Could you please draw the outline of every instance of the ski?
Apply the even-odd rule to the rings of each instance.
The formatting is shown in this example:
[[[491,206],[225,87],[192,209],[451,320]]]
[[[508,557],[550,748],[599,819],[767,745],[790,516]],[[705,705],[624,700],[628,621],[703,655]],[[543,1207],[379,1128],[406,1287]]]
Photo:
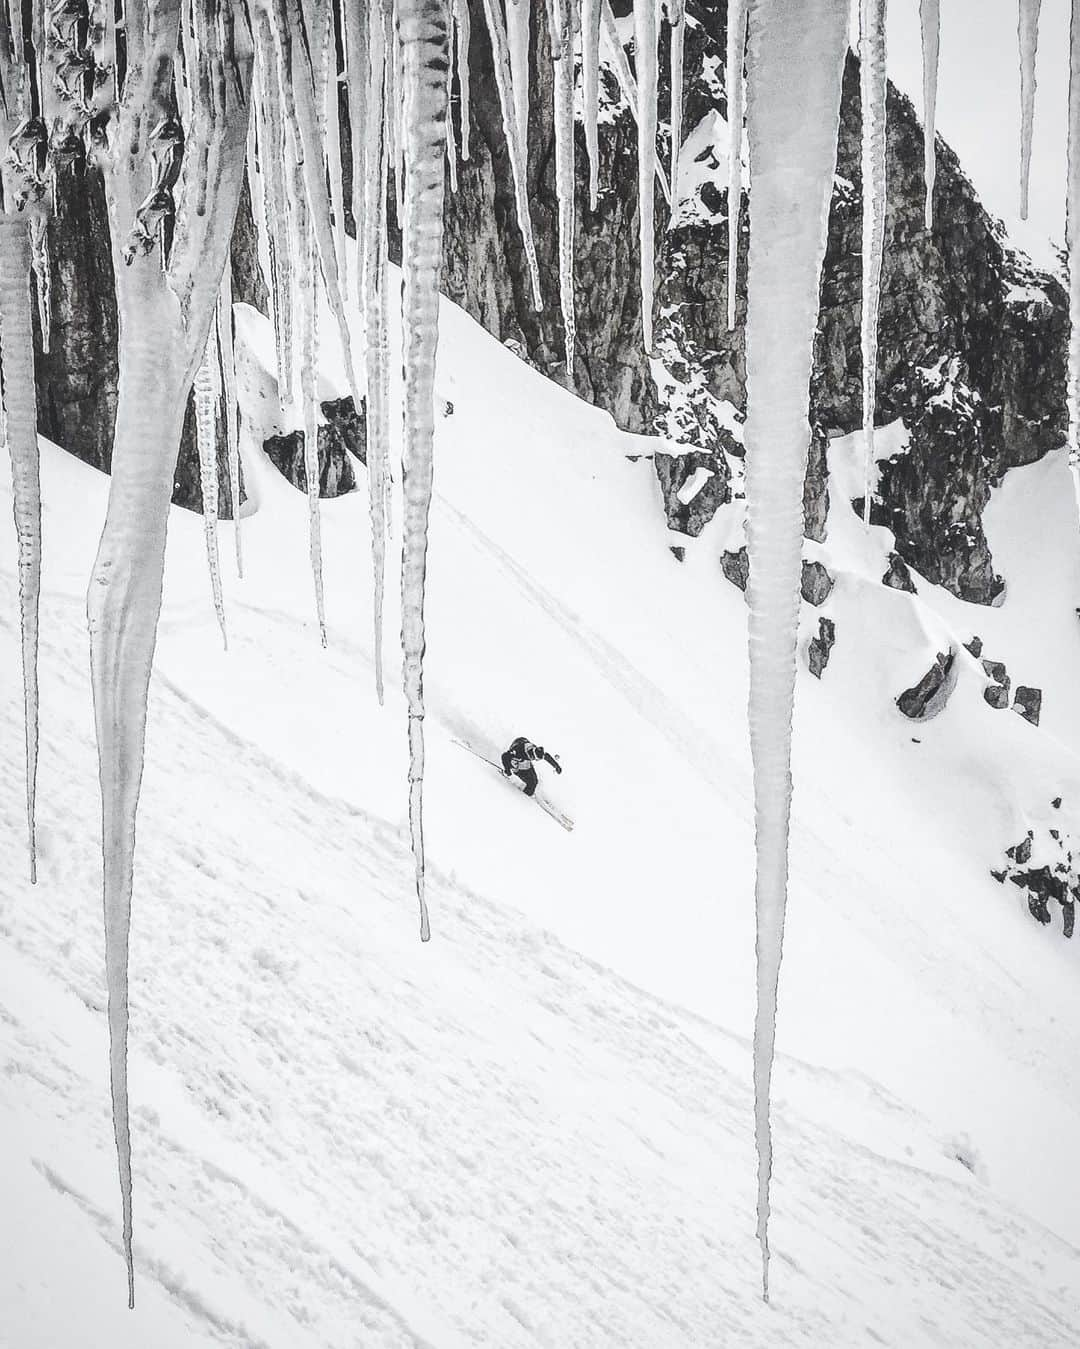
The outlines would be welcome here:
[[[574,829],[574,822],[538,792],[530,798],[555,821],[569,833]],[[503,771],[501,764],[490,758],[466,742],[455,738],[452,743],[463,748],[497,771],[511,785],[522,791],[521,787],[516,778],[507,776]]]

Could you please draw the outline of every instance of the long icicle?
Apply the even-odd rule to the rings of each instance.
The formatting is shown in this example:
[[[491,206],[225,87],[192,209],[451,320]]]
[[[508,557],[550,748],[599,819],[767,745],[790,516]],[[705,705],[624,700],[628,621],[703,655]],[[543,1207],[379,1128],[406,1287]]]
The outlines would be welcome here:
[[[639,218],[639,245],[642,331],[645,352],[651,355],[653,348],[653,315],[655,256],[654,218],[658,80],[657,63],[657,9],[655,0],[634,0],[635,61],[639,88],[639,113],[637,122]]]
[[[1018,38],[1020,58],[1021,101],[1020,211],[1020,216],[1023,221],[1028,219],[1030,171],[1036,88],[1036,61],[1039,20],[1042,0],[1020,0],[1018,22]]]
[[[925,220],[927,230],[933,226],[933,194],[936,175],[936,111],[940,42],[940,0],[920,0],[920,13],[922,36],[924,139]]]
[[[454,0],[454,13],[456,33],[456,67],[460,98],[460,142],[461,160],[468,162],[470,155],[470,81],[469,60],[471,40],[471,20],[468,0]]]
[[[321,644],[327,646],[327,636],[323,579],[320,492],[320,466],[318,446],[318,328],[317,324],[318,302],[317,270],[313,223],[303,188],[298,181],[295,186],[300,300],[299,385],[301,395],[304,443],[305,480],[309,511],[309,551]]]
[[[193,390],[206,549],[214,608],[226,650],[228,643],[223,598],[217,526],[218,522],[217,409],[219,388],[218,375],[219,358],[216,339],[216,325],[211,325],[204,354],[195,374]]]
[[[226,260],[217,314],[218,348],[220,355],[221,378],[226,436],[228,474],[237,574],[242,579],[243,567],[240,515],[240,474],[238,413],[235,366],[235,349],[233,331],[233,290],[231,261]]]
[[[684,0],[668,0],[668,11],[671,28],[670,39],[670,135],[671,139],[670,158],[670,200],[669,229],[676,222],[679,204],[678,181],[682,136],[683,90],[685,23]]]
[[[599,182],[599,144],[598,133],[601,0],[582,0],[581,14],[582,70],[582,90],[585,140],[589,169],[589,189],[590,209],[595,211],[598,204]]]
[[[791,739],[803,526],[803,491],[809,442],[809,384],[836,157],[840,102],[849,17],[848,0],[756,0],[749,17],[747,119],[751,169],[751,219],[746,340],[748,414],[746,424],[750,685],[749,712],[756,814],[757,1009],[754,1034],[755,1133],[758,1157],[757,1225],[762,1257],[763,1296],[768,1299],[769,1250],[768,1233],[772,1155],[770,1099],[776,1028],[777,995],[787,893]]]
[[[728,222],[727,327],[734,330],[736,317],[738,274],[739,231],[742,197],[742,145],[745,93],[744,70],[747,24],[747,0],[729,0],[725,84],[727,102],[729,135],[728,188]]]
[[[609,0],[601,0],[601,31],[604,45],[612,62],[621,92],[636,123],[639,116],[639,103],[637,85],[619,35],[617,23]],[[656,177],[666,202],[670,204],[672,200],[668,180],[659,157],[655,157]]]
[[[517,87],[512,85],[507,36],[499,0],[484,0],[484,8],[492,50],[494,74],[510,161],[515,197],[516,214],[529,273],[534,307],[539,310],[542,306],[539,272],[528,200],[527,169],[527,142],[521,133],[520,124],[515,115],[514,101]],[[525,0],[518,0],[522,7],[526,7]],[[508,9],[513,10],[514,4],[512,0]]]
[[[388,530],[387,507],[390,402],[386,262],[387,147],[383,109],[386,67],[383,29],[377,13],[370,24],[368,81],[366,91],[366,124],[372,129],[367,152],[362,236],[362,284],[366,340],[366,450],[373,563],[373,649],[377,697],[381,706],[384,699],[383,651],[383,613],[386,547]]]
[[[36,883],[36,846],[35,805],[38,747],[38,646],[41,558],[41,509],[30,290],[31,250],[26,217],[4,214],[0,216],[0,370],[3,392],[3,430],[11,463],[14,515],[18,544],[18,566],[24,697],[26,800],[30,881]]]
[[[1072,470],[1077,501],[1080,509],[1080,0],[1072,0],[1070,27],[1070,63],[1068,107],[1067,183],[1066,206],[1066,241],[1068,264],[1070,327],[1067,394],[1069,463]]]
[[[508,46],[510,85],[513,91],[514,115],[522,148],[528,147],[528,129],[530,98],[530,16],[532,0],[505,0],[505,30]],[[490,12],[488,18],[489,30],[492,25]],[[500,6],[500,27],[502,27],[502,10]]]
[[[345,226],[344,187],[341,157],[341,137],[339,96],[340,82],[337,66],[333,11],[331,7],[328,11],[329,35],[325,87],[324,110],[327,172],[330,188],[334,233],[334,244],[337,267],[343,291],[348,292],[349,252]]]
[[[574,66],[571,0],[546,0],[554,76],[555,180],[558,209],[560,307],[563,319],[566,374],[570,387],[574,386],[576,329],[574,283],[575,192],[574,93]]]
[[[861,329],[863,414],[865,461],[864,525],[869,526],[875,461],[874,439],[880,282],[883,256],[886,207],[886,18],[887,0],[860,0],[860,33],[859,42],[862,127],[862,306]]]
[[[404,507],[402,577],[402,640],[405,690],[409,712],[410,793],[409,812],[423,942],[431,937],[425,892],[422,811],[424,763],[423,661],[425,649],[424,602],[428,540],[428,522],[433,480],[434,388],[443,233],[445,129],[447,115],[450,17],[448,0],[399,0],[398,25],[404,56],[405,195],[402,233],[404,384]]]
[[[369,75],[369,31],[380,24],[379,5],[345,4],[343,8],[343,37],[346,65],[348,108],[350,130],[351,188],[350,207],[356,234],[356,252],[353,270],[358,301],[362,297],[363,239],[362,217],[367,170],[368,139],[366,105]],[[380,99],[379,114],[381,118],[382,108]]]

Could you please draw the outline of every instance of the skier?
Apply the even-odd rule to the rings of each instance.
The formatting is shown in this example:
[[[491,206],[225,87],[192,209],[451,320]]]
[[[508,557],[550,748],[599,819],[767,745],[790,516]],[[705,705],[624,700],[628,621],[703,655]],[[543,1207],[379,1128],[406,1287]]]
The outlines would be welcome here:
[[[518,736],[501,756],[502,770],[507,777],[514,775],[523,782],[525,795],[531,796],[536,792],[538,785],[538,776],[534,766],[535,762],[544,761],[553,767],[557,773],[561,775],[562,769],[556,757],[550,754],[542,747],[531,742],[525,736]]]

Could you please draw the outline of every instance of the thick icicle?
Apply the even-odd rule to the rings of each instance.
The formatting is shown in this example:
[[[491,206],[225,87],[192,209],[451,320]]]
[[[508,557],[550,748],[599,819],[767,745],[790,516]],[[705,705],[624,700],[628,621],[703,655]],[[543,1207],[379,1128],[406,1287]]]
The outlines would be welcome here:
[[[51,266],[48,249],[48,217],[44,211],[35,211],[30,217],[29,224],[32,262],[43,353],[49,354],[51,345]]]
[[[514,102],[518,86],[512,85],[510,59],[500,0],[484,0],[484,8],[493,55],[493,68],[511,166],[514,187],[516,213],[531,282],[534,306],[538,311],[542,305],[539,274],[528,200],[527,177],[527,142],[521,131],[521,123],[515,116]],[[518,5],[527,11],[527,0],[517,0]],[[515,3],[511,0],[507,10],[514,11]]]
[[[216,327],[212,324],[204,353],[194,377],[194,399],[197,447],[199,460],[205,539],[212,594],[215,611],[226,649],[228,644],[223,599],[217,529],[218,520],[217,409],[219,387]]]
[[[235,352],[233,336],[233,295],[231,262],[227,261],[225,266],[221,293],[219,297],[217,316],[217,338],[220,355],[221,377],[227,445],[228,476],[233,525],[237,574],[242,579],[243,573],[240,515],[240,478],[238,416],[235,371]]]
[[[421,940],[429,940],[430,930],[425,894],[422,801],[424,762],[423,717],[424,597],[428,539],[428,520],[433,480],[434,388],[443,233],[445,126],[447,113],[450,17],[448,0],[398,0],[398,26],[404,52],[405,204],[402,234],[404,380],[402,622],[405,690],[409,708],[410,794],[409,811],[421,921]]]
[[[449,181],[451,192],[456,194],[458,187],[458,174],[457,155],[458,151],[453,123],[452,108],[448,107],[446,122],[446,155],[449,174]],[[453,43],[455,37],[456,29],[452,28],[451,38]]]
[[[658,74],[657,69],[657,10],[655,0],[634,0],[635,61],[639,88],[639,107],[637,123],[641,310],[644,349],[651,354],[653,347],[653,321],[655,237],[654,228]]]
[[[639,103],[637,85],[619,35],[617,23],[610,5],[610,0],[601,0],[601,29],[604,45],[612,61],[621,91],[636,123],[639,116]],[[656,177],[666,202],[670,204],[672,200],[667,176],[658,157],[654,157],[656,166]]]
[[[326,131],[326,154],[334,232],[334,244],[338,272],[343,290],[348,291],[349,249],[345,226],[344,187],[341,157],[341,139],[339,95],[340,86],[335,45],[333,39],[333,15],[329,15],[330,39],[328,50],[328,67],[325,91],[324,112]]]
[[[576,328],[574,282],[575,192],[574,60],[571,0],[547,0],[547,12],[553,61],[554,88],[555,180],[558,209],[560,306],[563,320],[566,374],[572,387],[574,381]],[[635,3],[648,3],[648,0],[635,0]]]
[[[599,59],[601,16],[601,0],[582,0],[581,13],[582,53],[582,86],[585,139],[589,168],[590,209],[595,210],[598,204],[599,176],[598,112],[599,104]]]
[[[1018,26],[1018,35],[1020,58],[1021,100],[1020,214],[1022,220],[1026,220],[1028,216],[1030,169],[1036,86],[1036,60],[1039,18],[1042,0],[1020,0]]]
[[[31,251],[26,216],[0,215],[0,369],[3,391],[3,429],[11,464],[15,524],[18,543],[18,569],[23,671],[27,817],[30,880],[36,882],[35,799],[38,741],[38,678],[37,667],[41,550],[41,515],[30,287]]]
[[[469,58],[471,39],[471,20],[468,0],[454,0],[454,11],[456,34],[456,66],[460,98],[460,144],[462,161],[468,161],[470,156],[470,93]]]
[[[940,37],[940,0],[920,0],[920,11],[922,36],[924,139],[925,221],[927,229],[931,229],[933,221],[933,193],[936,174],[936,111]]]
[[[742,145],[744,110],[744,67],[747,21],[747,0],[729,0],[728,17],[725,87],[727,100],[729,136],[728,189],[728,262],[727,285],[727,325],[729,330],[735,328],[737,294],[739,229],[742,197]]]
[[[670,191],[671,211],[669,215],[669,228],[673,226],[678,212],[678,175],[682,138],[683,84],[685,21],[683,0],[668,0],[668,10],[671,27],[670,42],[670,126],[671,146]]]
[[[386,547],[390,404],[386,266],[387,147],[382,112],[385,71],[385,47],[381,23],[375,21],[370,28],[370,63],[366,96],[366,119],[371,132],[367,153],[362,234],[362,287],[366,341],[366,396],[367,464],[373,564],[373,647],[377,697],[381,706],[384,696],[383,663],[383,609]]]
[[[353,270],[357,296],[361,296],[362,276],[362,219],[365,186],[367,181],[367,140],[366,104],[369,74],[369,33],[381,25],[378,5],[345,4],[343,8],[343,38],[345,50],[351,157],[351,211],[356,232],[356,258]],[[381,98],[377,116],[382,117]]]
[[[869,525],[875,460],[874,447],[879,302],[886,212],[886,20],[887,0],[860,0],[860,35],[859,42],[862,125],[862,307],[861,330],[863,414],[865,465],[864,524]]]
[[[1072,470],[1078,504],[1080,508],[1080,0],[1072,0],[1071,11],[1066,213],[1066,241],[1068,261],[1070,328],[1067,393],[1069,462]]]
[[[848,0],[757,0],[750,11],[747,110],[751,173],[751,213],[746,340],[748,414],[746,423],[750,678],[749,716],[754,770],[757,864],[756,892],[758,1000],[754,1039],[755,1130],[758,1153],[758,1234],[762,1249],[763,1295],[768,1298],[768,1220],[772,1154],[770,1093],[787,883],[787,854],[791,794],[790,757],[803,523],[803,489],[809,441],[809,383],[836,154],[842,75],[847,46]]]
[[[528,147],[528,126],[530,99],[530,19],[532,0],[506,0],[505,30],[508,46],[510,82],[513,92],[514,115],[523,152]],[[492,24],[491,16],[488,12],[488,25],[490,30]],[[500,7],[500,27],[502,27],[502,15]]]

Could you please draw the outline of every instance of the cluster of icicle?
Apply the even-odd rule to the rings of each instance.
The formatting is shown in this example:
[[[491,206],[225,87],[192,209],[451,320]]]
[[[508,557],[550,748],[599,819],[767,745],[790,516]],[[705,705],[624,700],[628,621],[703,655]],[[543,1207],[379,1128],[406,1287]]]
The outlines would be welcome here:
[[[0,128],[6,140],[0,219],[0,366],[4,434],[12,461],[22,620],[31,877],[37,732],[37,621],[41,544],[32,353],[31,275],[36,278],[41,333],[48,340],[47,216],[56,176],[95,162],[106,177],[120,313],[151,326],[131,348],[121,323],[120,397],[110,505],[88,600],[103,806],[106,936],[113,1105],[124,1207],[124,1243],[133,1298],[130,1138],[127,1097],[127,958],[135,820],[143,760],[147,694],[160,602],[168,496],[185,400],[193,386],[212,594],[224,638],[225,616],[217,538],[218,438],[224,431],[238,570],[240,486],[228,245],[244,158],[252,203],[268,246],[278,384],[283,416],[296,407],[303,425],[315,607],[326,642],[319,516],[318,312],[325,297],[356,401],[366,404],[376,690],[383,701],[382,605],[391,504],[387,207],[393,201],[403,236],[402,648],[410,750],[409,808],[423,940],[429,937],[422,830],[424,597],[433,466],[433,403],[444,192],[470,154],[470,2],[462,0],[0,0]],[[759,1236],[768,1297],[771,1078],[787,885],[791,732],[812,350],[836,149],[850,0],[729,0],[725,83],[730,127],[727,324],[736,323],[744,111],[752,177],[746,327],[751,736],[755,784],[758,1007],[754,1043]],[[574,370],[575,95],[580,80],[591,207],[600,194],[598,123],[601,43],[638,127],[642,331],[651,350],[655,186],[678,214],[685,0],[633,0],[633,71],[608,0],[482,0],[520,228],[535,304],[543,303],[526,187],[532,24],[546,23],[553,67],[559,293],[568,373]],[[886,208],[886,0],[858,0],[863,116],[863,378],[868,520],[872,485],[877,310]],[[1072,0],[1067,233],[1070,255],[1069,447],[1075,470],[1080,442],[1080,269],[1073,262],[1080,210],[1080,0]],[[1020,0],[1022,210],[1026,213],[1040,0]],[[939,0],[923,0],[926,223],[932,225]],[[659,16],[670,25],[670,169],[657,156]],[[163,382],[171,392],[164,431],[138,397]],[[449,111],[453,71],[460,96],[457,134]],[[349,126],[349,163],[343,164],[343,126]],[[146,457],[119,452],[153,442]]]

